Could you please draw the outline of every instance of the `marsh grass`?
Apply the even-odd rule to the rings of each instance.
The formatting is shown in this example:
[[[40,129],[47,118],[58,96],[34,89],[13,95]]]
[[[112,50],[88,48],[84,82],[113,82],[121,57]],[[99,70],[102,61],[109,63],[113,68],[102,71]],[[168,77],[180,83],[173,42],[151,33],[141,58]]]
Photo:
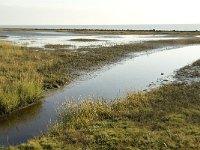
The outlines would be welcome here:
[[[30,141],[17,147],[11,147],[8,149],[102,149],[200,149],[200,127],[200,115],[200,83],[194,83],[191,85],[168,85],[151,91],[147,93],[130,93],[124,98],[120,98],[107,104],[103,99],[95,101],[91,98],[79,103],[69,102],[64,105],[64,110],[60,114],[60,120],[48,133]],[[55,88],[70,82],[78,76],[80,71],[88,71],[96,67],[119,60],[127,54],[131,52],[141,51],[168,46],[180,46],[200,43],[199,38],[191,38],[187,39],[154,41],[125,45],[118,45],[111,47],[89,48],[84,48],[73,51],[66,51],[62,50],[54,51],[37,51],[24,47],[15,46],[4,42],[0,42],[0,101],[0,110],[1,114],[9,113],[19,108],[38,101],[42,94],[42,89]],[[89,51],[83,55],[82,51]]]
[[[167,85],[157,89],[154,89],[146,93],[128,93],[126,97],[117,99],[111,102],[107,103],[103,100],[93,100],[92,98],[79,102],[68,101],[63,107],[63,111],[61,111],[59,121],[47,134],[29,141],[27,144],[23,144],[11,149],[17,149],[21,150],[30,149],[109,149],[153,149],[157,150],[164,149],[200,149],[200,83],[195,83],[191,85],[175,84]]]
[[[127,53],[133,52],[144,51],[156,48],[160,48],[168,46],[180,46],[194,44],[200,44],[200,38],[190,38],[188,39],[171,40],[151,41],[126,45],[118,45],[110,47],[88,48],[81,48],[74,51],[59,50],[53,51],[41,50],[37,52],[35,48],[33,49],[25,47],[16,46],[5,42],[0,42],[0,60],[1,58],[0,67],[0,115],[9,113],[30,104],[38,101],[42,95],[43,91],[49,89],[58,88],[64,84],[68,84],[78,77],[82,72],[87,72],[93,70],[106,64],[115,62],[125,57]],[[88,53],[82,53],[86,51]]]
[[[25,60],[27,59],[25,55],[23,55],[24,51],[22,50],[23,48],[11,45],[8,43],[0,43],[0,60],[1,58],[0,67],[0,115],[5,114],[6,114],[15,110],[16,108],[20,108],[38,101],[41,98],[42,94],[42,84],[43,78],[38,73],[35,67],[36,64],[32,63],[31,60]]]

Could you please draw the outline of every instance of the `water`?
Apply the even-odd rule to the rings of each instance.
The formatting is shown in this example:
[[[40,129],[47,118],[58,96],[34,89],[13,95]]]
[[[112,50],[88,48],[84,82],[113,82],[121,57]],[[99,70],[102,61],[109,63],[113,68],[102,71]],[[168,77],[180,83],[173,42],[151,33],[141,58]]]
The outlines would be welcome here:
[[[171,30],[182,31],[194,31],[199,30],[200,32],[200,24],[140,24],[136,25],[12,25],[8,25],[0,26],[0,28],[19,28],[44,29],[96,29],[113,30],[152,30],[154,29],[159,30],[163,30],[167,31]]]
[[[15,115],[0,122],[0,145],[2,144],[6,145],[13,144],[17,144],[22,142],[26,142],[27,140],[44,132],[47,130],[47,125],[51,122],[56,122],[57,114],[55,109],[63,103],[67,99],[79,99],[80,97],[85,98],[92,94],[95,98],[102,97],[107,99],[111,99],[115,98],[119,96],[124,96],[127,91],[139,91],[147,89],[150,83],[165,79],[172,75],[174,71],[186,65],[191,63],[200,58],[200,46],[191,46],[189,47],[180,48],[169,50],[159,51],[159,49],[150,53],[135,53],[131,59],[126,59],[116,64],[107,66],[100,70],[91,74],[90,77],[86,77],[79,80],[74,83],[56,91],[52,93],[45,98],[43,103],[27,109],[22,112],[15,113]],[[162,77],[161,73],[165,73]]]
[[[31,31],[24,32],[6,31],[4,32],[0,32],[0,35],[6,35],[10,37],[2,39],[1,37],[1,40],[8,41],[12,42],[12,43],[20,45],[24,45],[28,47],[35,47],[44,48],[45,45],[50,44],[52,44],[71,45],[70,49],[75,49],[83,47],[94,47],[105,46],[103,47],[109,46],[120,45],[132,43],[137,42],[153,40],[158,40],[162,39],[164,40],[173,39],[177,39],[181,37],[179,37],[166,35],[103,35],[79,34],[67,32],[61,32],[63,33],[57,32],[29,32]],[[69,41],[73,39],[96,39],[101,41],[86,42],[72,41]]]

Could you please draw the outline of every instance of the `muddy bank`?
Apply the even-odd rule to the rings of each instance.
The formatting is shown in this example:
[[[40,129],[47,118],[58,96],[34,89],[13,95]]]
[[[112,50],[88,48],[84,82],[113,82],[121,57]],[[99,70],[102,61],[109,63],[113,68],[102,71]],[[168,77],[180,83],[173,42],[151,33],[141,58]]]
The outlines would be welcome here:
[[[192,64],[186,66],[177,71],[176,76],[175,74],[175,78],[177,79],[177,81],[186,83],[199,82],[200,82],[200,60],[198,60]]]

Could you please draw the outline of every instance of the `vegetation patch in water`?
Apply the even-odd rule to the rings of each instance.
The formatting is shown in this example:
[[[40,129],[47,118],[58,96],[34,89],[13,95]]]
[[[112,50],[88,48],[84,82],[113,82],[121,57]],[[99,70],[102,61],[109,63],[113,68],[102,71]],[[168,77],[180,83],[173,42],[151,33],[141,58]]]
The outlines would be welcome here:
[[[0,38],[6,38],[10,36],[4,35],[0,35]]]
[[[84,42],[90,42],[101,41],[103,40],[93,39],[87,39],[81,38],[83,39],[71,39],[70,41]]]

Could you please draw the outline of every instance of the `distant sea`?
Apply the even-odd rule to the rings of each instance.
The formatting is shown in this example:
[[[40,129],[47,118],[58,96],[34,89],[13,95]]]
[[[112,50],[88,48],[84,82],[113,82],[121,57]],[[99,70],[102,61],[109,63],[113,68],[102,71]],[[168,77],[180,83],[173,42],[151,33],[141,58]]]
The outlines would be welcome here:
[[[94,29],[111,30],[155,30],[160,30],[169,31],[173,30],[180,31],[200,31],[200,24],[154,24],[148,25],[143,24],[139,25],[0,25],[0,28],[20,28],[37,29]]]

